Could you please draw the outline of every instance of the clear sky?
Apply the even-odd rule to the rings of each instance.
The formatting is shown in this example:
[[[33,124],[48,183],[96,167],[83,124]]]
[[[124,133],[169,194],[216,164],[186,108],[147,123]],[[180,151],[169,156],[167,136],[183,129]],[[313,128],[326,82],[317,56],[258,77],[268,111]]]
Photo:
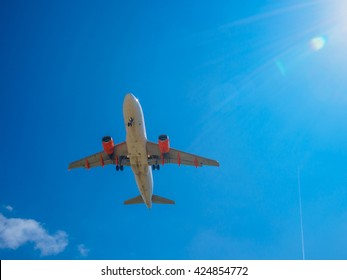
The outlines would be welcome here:
[[[347,259],[347,38],[346,1],[224,1],[0,1],[0,132],[0,259],[302,259],[302,230],[306,259]],[[154,193],[177,201],[175,205],[154,205],[150,211],[144,205],[124,206],[122,202],[139,194],[131,170],[116,172],[114,166],[67,172],[69,162],[100,151],[102,135],[111,135],[117,143],[125,140],[125,131],[122,116],[123,97],[131,91],[140,101],[144,112],[148,138],[154,142],[161,133],[169,134],[172,147],[218,160],[221,168],[205,167],[201,168],[167,165],[154,173]],[[301,187],[302,209],[302,228],[300,222],[299,183]]]

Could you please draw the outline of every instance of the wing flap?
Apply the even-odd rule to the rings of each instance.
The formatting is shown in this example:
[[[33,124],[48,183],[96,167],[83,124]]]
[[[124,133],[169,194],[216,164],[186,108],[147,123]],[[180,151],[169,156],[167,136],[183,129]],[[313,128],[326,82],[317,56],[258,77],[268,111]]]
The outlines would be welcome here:
[[[218,161],[206,158],[196,155],[188,153],[175,149],[171,149],[167,154],[161,155],[158,144],[148,141],[147,144],[147,151],[150,156],[149,161],[149,165],[160,164],[164,161],[164,163],[170,163],[201,167],[204,165],[213,166],[219,166]]]
[[[119,165],[122,165],[129,166],[130,162],[128,158],[127,157],[127,149],[126,142],[123,142],[116,145],[115,146],[114,153],[111,157],[103,151],[97,153],[83,158],[79,160],[73,162],[69,164],[68,169],[81,168],[81,167],[88,168],[107,165],[111,164],[115,164],[117,160]]]

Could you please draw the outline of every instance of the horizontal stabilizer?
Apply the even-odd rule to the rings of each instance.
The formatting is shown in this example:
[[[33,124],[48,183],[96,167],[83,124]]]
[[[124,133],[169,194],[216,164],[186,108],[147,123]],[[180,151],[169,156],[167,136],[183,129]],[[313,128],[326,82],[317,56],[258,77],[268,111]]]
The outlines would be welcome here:
[[[125,201],[124,203],[125,205],[136,204],[140,204],[144,203],[143,199],[141,195],[138,196],[133,198]]]
[[[158,204],[174,204],[176,203],[172,200],[162,197],[156,195],[152,195],[152,202]],[[127,205],[138,204],[142,204],[144,203],[143,199],[141,195],[140,195],[125,201],[124,204]]]
[[[176,203],[172,200],[162,197],[156,195],[152,195],[152,202],[158,204],[174,204]]]

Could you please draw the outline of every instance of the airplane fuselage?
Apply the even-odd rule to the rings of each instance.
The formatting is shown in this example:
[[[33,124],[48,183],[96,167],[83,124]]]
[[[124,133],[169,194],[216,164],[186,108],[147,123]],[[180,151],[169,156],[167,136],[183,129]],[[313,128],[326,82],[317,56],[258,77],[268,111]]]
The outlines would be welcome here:
[[[134,174],[137,186],[142,197],[148,209],[152,207],[153,181],[152,171],[148,164],[148,158],[146,144],[147,146],[147,139],[143,112],[140,104],[136,98],[131,94],[127,94],[124,100],[123,109],[124,120],[126,131],[126,143],[128,151],[128,154],[132,170]]]

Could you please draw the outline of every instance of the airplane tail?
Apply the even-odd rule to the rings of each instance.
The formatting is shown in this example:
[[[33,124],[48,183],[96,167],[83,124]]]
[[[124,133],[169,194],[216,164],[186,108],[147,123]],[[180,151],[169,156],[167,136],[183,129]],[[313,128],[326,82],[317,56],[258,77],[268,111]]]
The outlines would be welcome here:
[[[152,195],[152,203],[161,204],[174,204],[176,203],[172,200],[162,197],[156,195]],[[140,195],[125,201],[124,203],[125,205],[140,204],[144,203],[143,199],[141,195]]]

